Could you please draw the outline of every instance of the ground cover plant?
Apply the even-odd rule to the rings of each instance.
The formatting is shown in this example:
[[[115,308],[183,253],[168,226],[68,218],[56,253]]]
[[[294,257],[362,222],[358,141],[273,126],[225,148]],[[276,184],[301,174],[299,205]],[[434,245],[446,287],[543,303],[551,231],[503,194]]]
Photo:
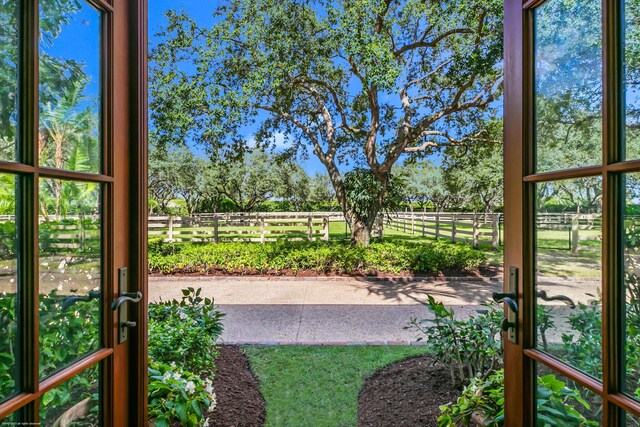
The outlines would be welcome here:
[[[186,288],[180,301],[174,300],[149,305],[149,409],[150,419],[154,419],[156,427],[168,426],[175,422],[188,427],[206,425],[205,411],[212,411],[216,405],[216,396],[213,390],[213,381],[215,374],[215,361],[218,354],[216,343],[222,331],[222,314],[216,308],[212,299],[200,297],[201,289]]]
[[[493,426],[503,426],[504,390],[502,363],[503,357],[502,336],[498,326],[503,312],[495,305],[490,305],[484,310],[464,321],[455,320],[455,313],[430,296],[424,304],[431,314],[427,319],[413,319],[409,326],[427,339],[426,347],[435,359],[451,367],[452,379],[466,386],[458,400],[442,407],[442,414],[438,421],[440,426],[470,425],[472,416],[477,415]],[[538,425],[579,425],[584,426],[597,425],[601,411],[599,399],[568,379],[560,378],[553,373],[547,373],[541,366],[538,376],[537,396],[538,400]],[[562,354],[563,359],[576,366],[584,367],[590,375],[601,376],[599,335],[593,331],[599,330],[600,314],[593,304],[580,304],[568,319],[572,332],[564,332],[558,344],[543,344]],[[633,351],[638,345],[637,336],[627,336],[627,382],[629,390],[636,395],[640,395],[640,382],[634,372],[638,363]],[[543,311],[538,313],[538,334],[546,337],[556,326],[552,318]]]
[[[200,289],[183,289],[183,299],[149,305],[149,412],[157,427],[168,426],[174,421],[186,426],[198,426],[203,424],[205,411],[215,408],[216,400],[212,384],[215,372],[216,342],[222,330],[222,314],[216,308],[212,299],[200,297]],[[97,339],[100,327],[94,316],[100,307],[98,299],[71,301],[69,295],[59,295],[56,289],[49,293],[41,296],[40,304],[47,327],[41,329],[40,343],[41,363],[40,369],[43,375],[48,375],[97,349]],[[93,416],[98,409],[98,389],[99,369],[90,368],[47,393],[42,398],[40,418],[52,423],[69,408],[85,399],[90,399],[94,405]],[[5,294],[0,299],[0,373],[0,396],[9,396],[15,392],[14,368],[16,343],[14,341],[15,295]],[[81,425],[93,425],[91,415]]]
[[[473,271],[486,264],[485,257],[482,253],[462,244],[453,244],[445,242],[417,242],[394,240],[373,243],[368,247],[350,245],[346,242],[280,242],[260,244],[234,243],[170,243],[154,240],[149,243],[149,272],[154,273],[170,274],[179,273],[239,273],[280,274],[287,271],[295,273],[305,270],[321,273],[354,274],[399,273],[432,273],[449,270],[462,271]]]
[[[427,350],[421,346],[248,346],[243,348],[249,359],[253,371],[260,381],[260,389],[265,399],[267,412],[266,426],[289,426],[296,427],[319,426],[355,426],[357,418],[358,394],[366,378],[377,370],[389,364],[413,356],[424,354]]]

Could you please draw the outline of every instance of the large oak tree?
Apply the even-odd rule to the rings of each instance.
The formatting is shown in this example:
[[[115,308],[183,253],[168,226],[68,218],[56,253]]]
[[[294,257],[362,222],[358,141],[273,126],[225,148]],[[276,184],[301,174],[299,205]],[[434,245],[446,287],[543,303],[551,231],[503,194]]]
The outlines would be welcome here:
[[[226,0],[214,11],[215,24],[205,29],[184,12],[168,12],[168,25],[159,35],[161,42],[152,50],[152,118],[159,144],[184,140],[185,135],[207,146],[213,155],[240,155],[246,147],[246,133],[252,130],[255,143],[261,146],[275,145],[275,135],[285,134],[286,155],[315,155],[326,168],[341,208],[351,227],[353,242],[368,244],[376,215],[384,208],[394,165],[404,154],[423,155],[448,146],[469,144],[487,139],[480,124],[500,92],[502,75],[502,0],[306,0]],[[371,209],[354,209],[343,175],[353,167],[366,168],[379,184],[372,187]]]

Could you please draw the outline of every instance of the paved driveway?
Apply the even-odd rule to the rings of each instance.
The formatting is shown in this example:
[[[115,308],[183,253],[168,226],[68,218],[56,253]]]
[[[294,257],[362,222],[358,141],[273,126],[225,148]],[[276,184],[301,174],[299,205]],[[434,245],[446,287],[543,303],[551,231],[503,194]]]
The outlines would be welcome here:
[[[416,342],[416,333],[404,329],[412,317],[422,318],[428,316],[428,311],[421,304],[430,294],[449,307],[454,307],[459,316],[464,317],[472,313],[491,297],[491,293],[502,288],[502,283],[495,281],[465,280],[450,281],[407,279],[383,280],[369,280],[365,278],[325,278],[253,277],[150,277],[150,301],[180,298],[182,289],[187,287],[202,288],[204,296],[213,297],[221,310],[227,314],[224,321],[225,328],[222,338],[225,343],[234,344],[329,345],[370,344],[408,344]]]

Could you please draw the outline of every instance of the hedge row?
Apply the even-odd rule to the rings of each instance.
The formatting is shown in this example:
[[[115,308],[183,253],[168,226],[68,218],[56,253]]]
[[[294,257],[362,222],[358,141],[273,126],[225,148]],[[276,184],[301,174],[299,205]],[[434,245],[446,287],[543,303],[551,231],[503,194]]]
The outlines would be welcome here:
[[[343,242],[313,242],[237,243],[168,243],[153,239],[149,244],[149,272],[158,274],[197,273],[276,274],[289,271],[295,273],[305,270],[321,273],[354,274],[399,273],[431,273],[443,271],[460,270],[468,271],[475,270],[487,262],[482,253],[472,249],[467,245],[444,242],[428,242],[388,241],[372,244],[368,247],[353,246]]]

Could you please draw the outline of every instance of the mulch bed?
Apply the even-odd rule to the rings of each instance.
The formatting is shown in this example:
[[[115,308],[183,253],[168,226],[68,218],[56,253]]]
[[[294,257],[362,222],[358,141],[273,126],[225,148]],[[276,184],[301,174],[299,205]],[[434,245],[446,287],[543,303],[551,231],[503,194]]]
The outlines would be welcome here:
[[[395,363],[380,370],[367,379],[359,394],[358,413],[358,426],[362,427],[413,426],[419,427],[438,426],[437,419],[440,413],[439,406],[456,400],[460,394],[461,389],[452,383],[448,369],[440,364],[435,364],[430,355],[423,355]]]
[[[260,392],[258,382],[251,371],[248,360],[240,348],[236,346],[221,346],[216,365],[217,371],[214,381],[214,387],[217,397],[217,408],[212,412],[207,414],[210,427],[260,427],[264,425],[266,412],[265,407],[265,401]]]

